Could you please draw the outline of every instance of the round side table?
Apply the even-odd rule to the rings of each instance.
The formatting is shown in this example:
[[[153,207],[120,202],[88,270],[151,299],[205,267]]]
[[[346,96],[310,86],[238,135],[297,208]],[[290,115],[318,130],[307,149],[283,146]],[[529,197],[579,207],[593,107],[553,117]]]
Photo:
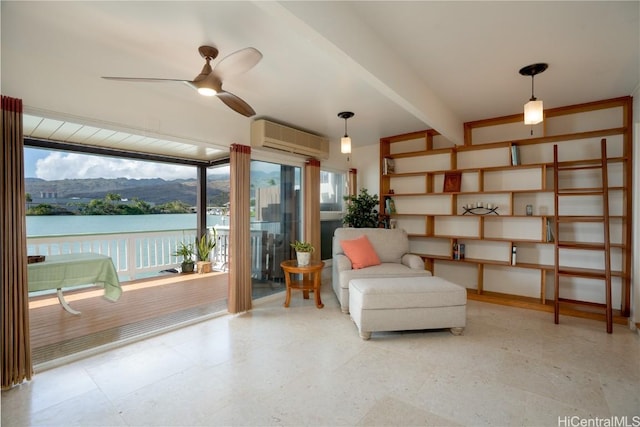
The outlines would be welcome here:
[[[315,301],[316,307],[320,309],[324,307],[320,297],[321,279],[321,273],[325,263],[321,261],[311,261],[307,266],[299,266],[297,260],[283,261],[280,265],[285,273],[286,293],[286,299],[283,307],[289,307],[292,289],[302,290],[304,299],[309,299],[309,291],[313,291],[315,296]],[[290,277],[293,275],[302,275],[300,280]]]

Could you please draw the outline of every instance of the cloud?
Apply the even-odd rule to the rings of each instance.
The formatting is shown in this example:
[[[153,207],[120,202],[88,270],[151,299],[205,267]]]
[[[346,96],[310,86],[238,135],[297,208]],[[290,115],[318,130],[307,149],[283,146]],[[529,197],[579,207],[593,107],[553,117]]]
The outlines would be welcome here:
[[[196,168],[192,166],[175,165],[127,159],[105,157],[75,153],[51,152],[48,156],[37,160],[35,170],[36,177],[46,180],[101,178],[128,178],[132,179],[155,178],[161,178],[166,180],[183,179],[196,179]]]

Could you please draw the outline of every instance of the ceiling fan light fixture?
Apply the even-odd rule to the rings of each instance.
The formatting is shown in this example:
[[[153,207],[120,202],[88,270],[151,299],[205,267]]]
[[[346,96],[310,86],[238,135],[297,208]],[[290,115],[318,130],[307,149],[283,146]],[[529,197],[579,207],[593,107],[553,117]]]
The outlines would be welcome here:
[[[534,95],[534,76],[543,72],[548,68],[548,64],[544,63],[536,63],[524,67],[519,70],[519,73],[524,76],[531,76],[532,82],[532,92],[530,100],[524,105],[524,125],[534,125],[540,123],[544,120],[543,105],[543,101],[537,99]]]
[[[221,82],[214,78],[211,74],[205,77],[198,76],[193,82],[188,83],[197,90],[200,95],[207,96],[214,96],[221,91]]]
[[[217,93],[217,91],[211,88],[203,87],[197,89],[200,94],[204,96],[215,96]]]
[[[345,132],[344,137],[341,138],[341,153],[346,154],[351,154],[351,139],[348,135],[347,130],[347,120],[355,115],[353,112],[339,112],[338,117],[345,120]]]

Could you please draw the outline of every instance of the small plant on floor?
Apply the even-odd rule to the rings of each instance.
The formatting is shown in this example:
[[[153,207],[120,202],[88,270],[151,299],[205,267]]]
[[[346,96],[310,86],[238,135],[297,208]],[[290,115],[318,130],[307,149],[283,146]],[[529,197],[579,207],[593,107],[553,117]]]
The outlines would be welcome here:
[[[181,271],[186,273],[194,271],[194,259],[193,261],[194,253],[194,247],[193,243],[189,243],[181,242],[178,246],[173,256],[181,256],[183,260],[181,264]]]
[[[213,236],[210,236],[208,232],[205,232],[201,237],[196,239],[196,243],[197,255],[198,261],[209,261],[210,255],[216,245],[216,232],[214,227],[213,230]]]

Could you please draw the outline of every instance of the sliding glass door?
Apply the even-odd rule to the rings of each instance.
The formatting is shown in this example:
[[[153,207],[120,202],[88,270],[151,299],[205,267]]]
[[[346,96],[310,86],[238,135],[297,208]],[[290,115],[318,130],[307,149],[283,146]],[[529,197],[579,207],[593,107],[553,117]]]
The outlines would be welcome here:
[[[284,277],[280,264],[283,260],[291,259],[294,255],[289,244],[301,238],[302,209],[301,194],[301,167],[254,160],[251,163],[251,247],[253,300],[284,290]]]

